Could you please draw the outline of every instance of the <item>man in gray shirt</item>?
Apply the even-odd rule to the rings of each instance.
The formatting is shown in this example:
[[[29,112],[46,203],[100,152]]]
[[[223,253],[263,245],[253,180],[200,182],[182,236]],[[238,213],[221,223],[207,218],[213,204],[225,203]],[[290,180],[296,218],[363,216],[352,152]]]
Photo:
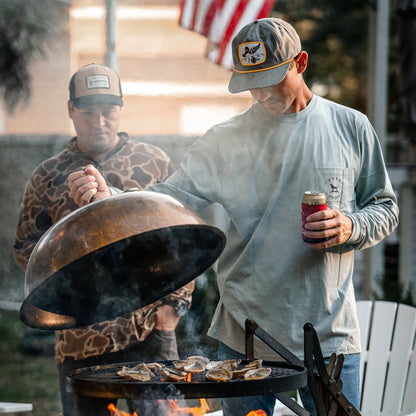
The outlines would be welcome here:
[[[213,204],[223,208],[223,228],[228,242],[218,264],[218,283],[220,298],[208,334],[218,340],[221,357],[244,357],[244,322],[250,317],[298,357],[303,358],[303,324],[311,322],[318,333],[324,358],[335,352],[346,354],[342,377],[344,394],[358,409],[359,405],[359,364],[360,340],[352,278],[355,250],[373,246],[390,234],[398,225],[398,207],[383,159],[382,151],[374,130],[364,114],[314,95],[305,83],[302,75],[307,66],[308,54],[302,50],[298,35],[292,26],[280,19],[269,18],[256,21],[243,27],[234,39],[232,45],[234,68],[228,89],[233,93],[249,90],[256,101],[248,110],[212,128],[192,146],[180,168],[163,183],[150,188],[155,191],[167,193],[181,200],[203,216]],[[80,205],[86,204],[93,194],[97,200],[109,196],[111,191],[94,169],[71,174],[69,184],[75,201]],[[301,234],[301,206],[303,193],[308,190],[318,190],[326,193],[329,208],[307,217],[305,237],[327,240],[316,244],[304,243]],[[245,415],[252,410],[263,409],[269,416],[273,414],[274,398],[270,395],[223,400],[224,415]],[[259,339],[255,346],[255,357],[274,360],[277,356]],[[306,387],[301,392],[303,404],[313,414],[317,414]]]

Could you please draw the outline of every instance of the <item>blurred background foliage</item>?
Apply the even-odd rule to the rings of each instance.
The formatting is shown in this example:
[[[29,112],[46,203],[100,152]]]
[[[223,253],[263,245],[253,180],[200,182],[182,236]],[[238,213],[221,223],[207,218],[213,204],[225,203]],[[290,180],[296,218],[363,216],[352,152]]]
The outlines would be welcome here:
[[[64,1],[52,0],[0,0],[0,98],[4,99],[8,111],[13,112],[19,103],[23,102],[30,97],[32,76],[30,66],[34,59],[42,57],[49,45],[53,40],[57,29],[57,14],[63,10]]]
[[[307,51],[309,55],[308,67],[304,74],[305,80],[316,94],[366,113],[368,78],[372,76],[369,72],[369,12],[376,7],[376,1],[351,0],[339,2],[330,2],[323,0],[278,0],[274,6],[273,15],[291,22],[300,35],[303,49]],[[395,5],[392,1],[390,18],[389,59],[388,79],[389,89],[389,103],[390,115],[388,121],[388,130],[396,130],[394,108],[398,98],[398,68],[399,62],[398,49],[398,27],[399,21],[395,11]]]
[[[342,2],[330,2],[323,0],[276,0],[272,15],[290,21],[299,33],[304,48],[309,54],[308,68],[304,75],[307,82],[316,93],[332,100],[357,109],[366,113],[367,90],[368,68],[369,26],[369,11],[376,6],[376,0],[350,0]],[[56,25],[58,15],[64,9],[66,0],[0,0],[0,47],[2,51],[0,58],[0,94],[12,110],[20,103],[30,96],[31,79],[30,68],[32,61],[43,55],[58,29]],[[398,20],[393,2],[391,8],[389,59],[389,100],[392,109],[397,100],[398,86],[397,80],[398,56]]]

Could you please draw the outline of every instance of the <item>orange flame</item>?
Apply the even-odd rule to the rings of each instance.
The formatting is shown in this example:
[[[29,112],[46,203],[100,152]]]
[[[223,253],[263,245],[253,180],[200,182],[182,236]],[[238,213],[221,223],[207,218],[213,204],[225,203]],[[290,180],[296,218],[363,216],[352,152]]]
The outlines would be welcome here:
[[[108,408],[111,413],[111,416],[137,416],[137,413],[135,412],[131,415],[130,413],[117,409],[115,405],[112,403],[108,405]]]
[[[168,416],[179,416],[184,415],[201,416],[206,414],[208,410],[210,410],[209,406],[206,400],[203,398],[204,399],[200,399],[201,406],[199,407],[192,407],[194,408],[188,407],[180,408],[175,400],[169,400],[169,404],[170,408],[168,414]]]
[[[200,399],[201,407],[186,407],[182,408],[178,405],[176,400],[168,400],[169,405],[168,416],[202,416],[206,414],[208,410],[210,410],[208,403],[205,399]],[[138,416],[136,412],[132,414],[123,411],[116,408],[115,404],[111,404],[107,407],[111,413],[111,416]]]
[[[265,411],[263,410],[254,410],[256,411],[251,411],[245,416],[267,416]]]

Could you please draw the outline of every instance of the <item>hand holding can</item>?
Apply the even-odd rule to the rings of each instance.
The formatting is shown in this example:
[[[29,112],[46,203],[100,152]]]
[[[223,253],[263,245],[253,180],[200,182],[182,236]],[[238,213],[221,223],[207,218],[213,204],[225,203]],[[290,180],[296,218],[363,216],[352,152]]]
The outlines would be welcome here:
[[[302,209],[302,237],[304,241],[311,244],[318,243],[328,240],[328,238],[324,238],[316,239],[305,237],[304,235],[306,220],[307,217],[312,214],[319,211],[323,211],[327,209],[326,197],[325,193],[317,191],[306,191],[303,196]]]

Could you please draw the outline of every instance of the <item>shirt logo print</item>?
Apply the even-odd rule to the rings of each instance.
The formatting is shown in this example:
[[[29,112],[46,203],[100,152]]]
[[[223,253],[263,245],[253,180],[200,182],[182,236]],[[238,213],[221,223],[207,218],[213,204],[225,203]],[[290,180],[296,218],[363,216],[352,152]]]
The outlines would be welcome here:
[[[340,200],[342,187],[342,180],[341,178],[336,176],[332,176],[327,179],[325,183],[325,187],[326,187],[325,191],[327,198],[327,200],[331,201],[335,201]]]

